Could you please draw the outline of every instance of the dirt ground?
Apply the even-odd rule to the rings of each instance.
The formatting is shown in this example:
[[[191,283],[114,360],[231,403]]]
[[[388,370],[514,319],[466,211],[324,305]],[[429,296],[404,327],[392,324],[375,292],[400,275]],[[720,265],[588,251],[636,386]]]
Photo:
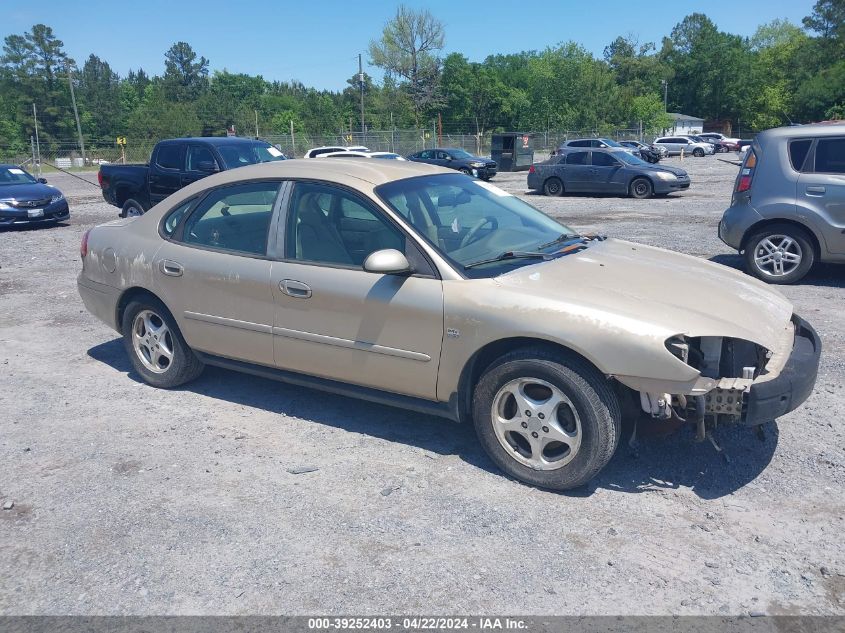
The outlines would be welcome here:
[[[767,427],[762,441],[748,428],[720,428],[716,435],[730,461],[685,430],[643,438],[636,453],[624,438],[613,460],[588,489],[572,494],[543,493],[503,477],[483,454],[471,429],[438,419],[211,368],[199,380],[177,391],[160,391],[142,384],[131,368],[116,334],[86,312],[76,292],[80,238],[86,228],[117,217],[94,186],[64,175],[49,176],[70,199],[71,221],[52,228],[0,231],[0,505],[13,502],[14,508],[0,511],[0,614],[371,614],[375,613],[664,614],[845,614],[845,517],[843,420],[845,416],[845,267],[824,266],[801,284],[782,289],[823,338],[824,354],[815,392],[804,406]],[[740,259],[716,238],[716,223],[728,202],[736,167],[710,157],[684,160],[694,183],[686,193],[652,201],[586,197],[547,198],[525,193],[525,174],[502,174],[493,181],[575,228],[665,247],[739,267]],[[666,288],[670,293],[696,293],[692,288]]]

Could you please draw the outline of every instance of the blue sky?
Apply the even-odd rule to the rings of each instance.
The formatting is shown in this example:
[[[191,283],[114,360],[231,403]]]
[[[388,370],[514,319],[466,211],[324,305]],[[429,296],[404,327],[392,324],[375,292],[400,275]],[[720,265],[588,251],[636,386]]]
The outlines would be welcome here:
[[[40,0],[36,2],[0,1],[0,37],[23,32],[40,21],[52,27],[70,55],[81,64],[91,52],[107,60],[120,75],[142,66],[150,75],[163,73],[163,54],[175,41],[186,40],[198,53],[210,59],[212,69],[263,75],[266,79],[297,80],[320,89],[343,89],[346,79],[357,71],[357,53],[365,53],[370,40],[378,37],[385,22],[394,14],[399,2],[323,0],[300,1],[276,0],[141,0],[132,3],[125,0]],[[537,49],[572,39],[600,56],[604,47],[618,35],[635,34],[642,42],[659,41],[686,15],[696,11],[706,13],[722,30],[750,36],[758,25],[780,17],[800,25],[801,18],[811,12],[814,0],[749,0],[739,1],[629,0],[535,0],[526,2],[431,0],[425,3],[410,2],[406,4],[427,8],[446,25],[446,53],[459,51],[475,62],[491,54]],[[374,76],[381,77],[376,68],[364,68]]]

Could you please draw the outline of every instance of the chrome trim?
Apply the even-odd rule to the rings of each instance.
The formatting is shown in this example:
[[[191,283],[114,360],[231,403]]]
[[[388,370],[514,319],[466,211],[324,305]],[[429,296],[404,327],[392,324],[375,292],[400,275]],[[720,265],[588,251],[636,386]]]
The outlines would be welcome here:
[[[366,342],[340,338],[279,327],[272,327],[272,334],[278,336],[350,349],[353,349],[425,362],[431,361],[431,357],[423,353],[379,345]]]
[[[217,325],[226,326],[251,331],[272,334],[273,328],[269,325],[256,323],[212,315],[188,311],[184,311],[184,317],[188,319]]]

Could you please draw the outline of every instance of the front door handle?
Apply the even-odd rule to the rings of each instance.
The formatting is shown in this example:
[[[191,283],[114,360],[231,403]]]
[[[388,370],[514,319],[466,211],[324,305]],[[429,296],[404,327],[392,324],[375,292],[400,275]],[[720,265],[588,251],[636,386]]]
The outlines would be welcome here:
[[[826,190],[824,186],[806,186],[806,193],[809,195],[821,195],[825,194]]]
[[[159,265],[160,271],[164,274],[169,276],[176,277],[182,276],[184,269],[182,265],[176,262],[169,260],[162,260]]]
[[[312,290],[307,284],[294,280],[287,279],[280,281],[279,286],[282,292],[289,296],[297,298],[310,298],[312,295]]]

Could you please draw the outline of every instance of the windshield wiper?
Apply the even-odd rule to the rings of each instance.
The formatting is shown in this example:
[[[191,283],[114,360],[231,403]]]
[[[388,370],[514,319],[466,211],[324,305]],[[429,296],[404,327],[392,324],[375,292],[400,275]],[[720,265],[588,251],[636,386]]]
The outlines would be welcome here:
[[[515,251],[506,251],[493,258],[477,261],[465,265],[463,269],[468,269],[485,264],[497,262],[506,260],[515,259],[533,258],[534,259],[551,259],[550,254],[539,252]]]
[[[563,233],[559,236],[553,240],[543,244],[542,244],[536,248],[541,249],[569,240],[587,239],[585,237],[578,234]]]

